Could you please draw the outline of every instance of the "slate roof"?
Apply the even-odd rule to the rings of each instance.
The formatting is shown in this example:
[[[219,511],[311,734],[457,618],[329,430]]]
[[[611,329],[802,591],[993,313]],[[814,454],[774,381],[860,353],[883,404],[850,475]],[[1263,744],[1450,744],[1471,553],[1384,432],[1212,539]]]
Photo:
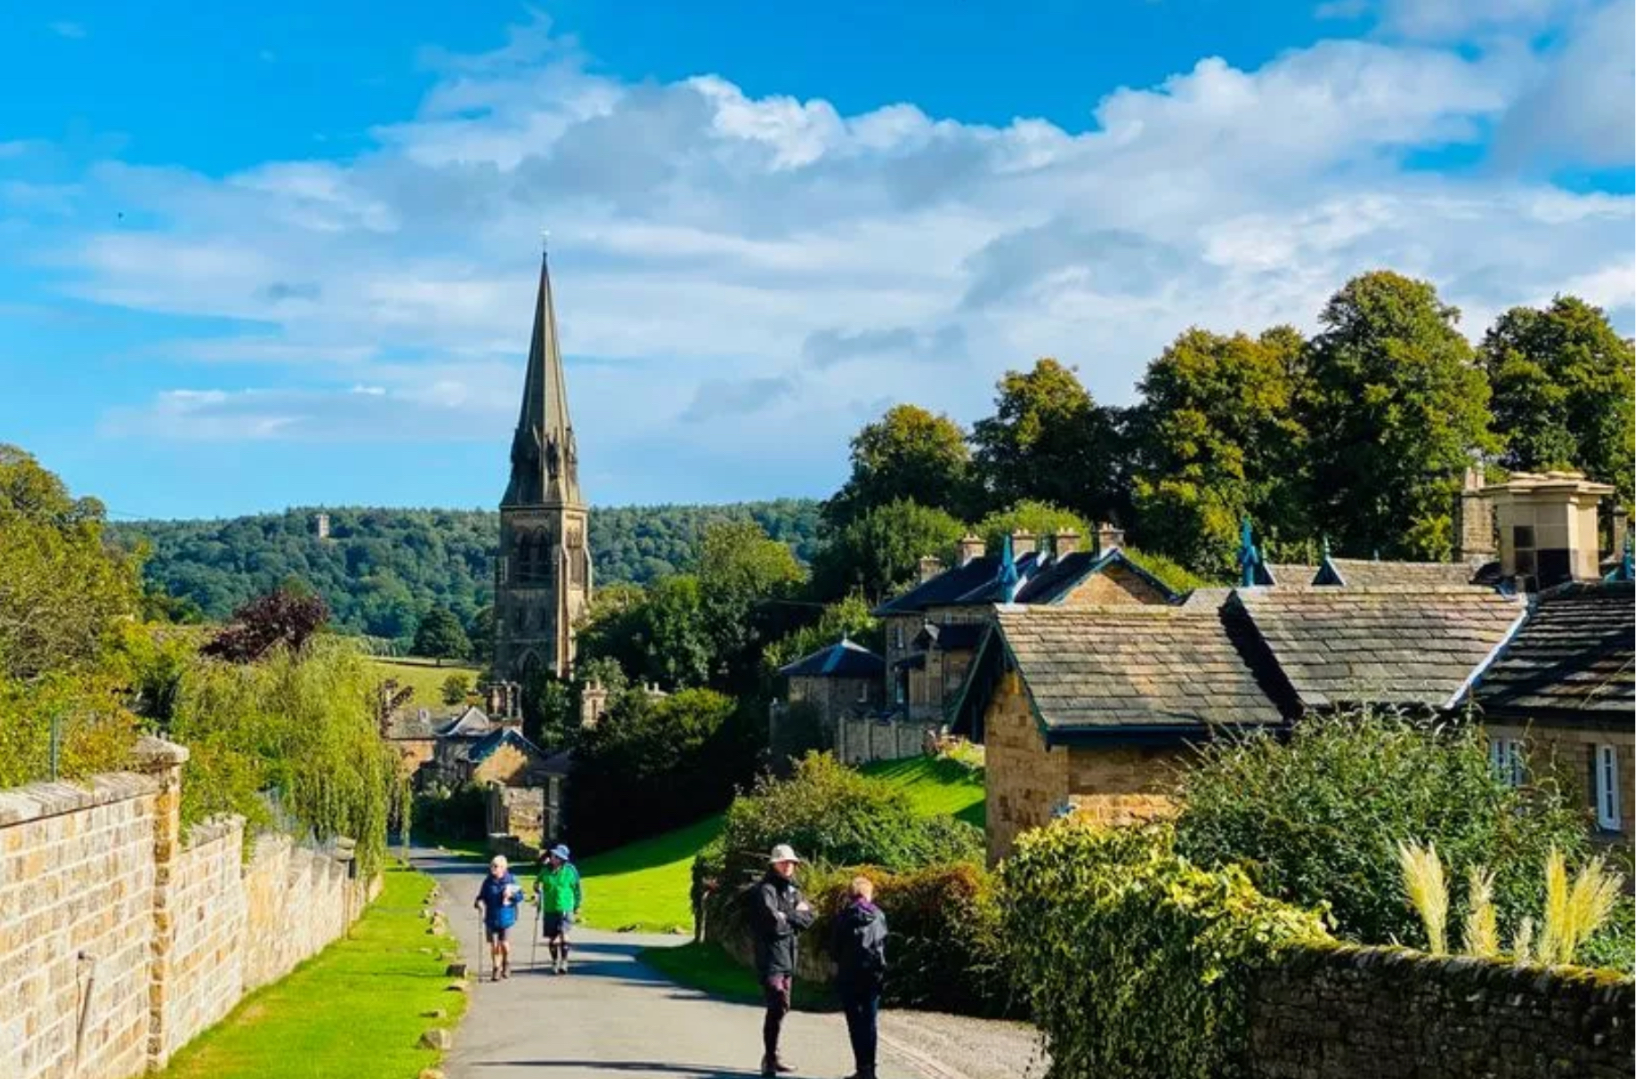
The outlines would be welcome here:
[[[881,676],[885,668],[885,661],[878,655],[844,637],[834,644],[796,660],[779,669],[778,674],[789,677],[876,678]]]
[[[542,750],[518,731],[515,727],[499,727],[466,747],[464,757],[476,764],[488,758],[502,745],[510,744],[532,757],[542,759],[546,756]]]
[[[446,725],[454,718],[455,712],[451,706],[442,706],[436,709],[431,709],[421,706],[408,705],[393,712],[387,718],[383,735],[387,740],[430,740],[437,736],[438,729]]]
[[[461,713],[445,723],[435,734],[440,738],[468,738],[485,736],[499,726],[491,720],[485,712],[475,706],[468,706]]]
[[[905,592],[882,603],[872,612],[876,617],[923,612],[933,607],[997,601],[969,598],[997,588],[1001,558],[996,554],[974,558],[964,565],[951,568]],[[1037,569],[1042,556],[1039,552],[1030,552],[1014,559],[1021,578],[1025,580]]]
[[[1525,610],[1520,599],[1477,588],[1344,588],[1240,589],[1231,605],[1245,610],[1305,708],[1321,708],[1366,702],[1444,708],[1466,688],[1469,679],[1514,629]]]
[[[1311,585],[1319,570],[1319,566],[1296,563],[1264,563],[1263,567],[1266,571],[1269,584],[1282,587]]]
[[[1236,610],[1131,604],[1081,607],[1004,607],[997,612],[998,631],[1026,686],[1049,740],[1088,734],[1126,732],[1138,727],[1180,732],[1218,726],[1278,724],[1284,717],[1274,698],[1276,678],[1262,661],[1247,620]]]
[[[1232,597],[1235,589],[1227,586],[1206,586],[1193,589],[1183,597],[1179,605],[1184,608],[1218,609]]]
[[[1471,586],[1476,575],[1475,567],[1464,563],[1389,561],[1326,557],[1311,580],[1317,586],[1365,587],[1405,587],[1442,588]]]
[[[1019,589],[1014,602],[1025,604],[1049,604],[1059,601],[1088,577],[1116,566],[1125,568],[1146,580],[1165,596],[1174,598],[1176,593],[1129,557],[1118,547],[1102,554],[1080,551],[1072,552],[1052,562],[1027,580]]]
[[[1634,698],[1634,602],[1637,598],[1632,582],[1569,583],[1540,593],[1521,628],[1481,676],[1472,695],[1487,715],[1528,717],[1542,711],[1619,716],[1628,728],[1637,702]]]

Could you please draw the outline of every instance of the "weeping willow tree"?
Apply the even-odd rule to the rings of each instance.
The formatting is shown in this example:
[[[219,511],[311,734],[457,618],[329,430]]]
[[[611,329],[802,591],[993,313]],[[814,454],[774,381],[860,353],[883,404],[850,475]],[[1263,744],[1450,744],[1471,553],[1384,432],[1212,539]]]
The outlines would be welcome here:
[[[373,873],[385,853],[389,818],[401,811],[402,791],[394,756],[378,735],[371,702],[371,680],[357,646],[333,636],[318,635],[296,651],[281,647],[252,664],[235,664],[200,657],[182,675],[169,734],[192,751],[182,792],[184,822],[194,822],[221,813],[241,813],[252,828],[281,828],[319,842],[343,835],[356,840],[360,870]]]

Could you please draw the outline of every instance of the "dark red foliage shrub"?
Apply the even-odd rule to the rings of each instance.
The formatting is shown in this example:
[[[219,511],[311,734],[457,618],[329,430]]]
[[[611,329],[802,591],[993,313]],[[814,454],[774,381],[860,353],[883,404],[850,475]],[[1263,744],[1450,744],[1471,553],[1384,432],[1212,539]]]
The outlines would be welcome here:
[[[329,619],[329,610],[323,599],[315,595],[300,595],[283,588],[251,600],[235,611],[232,621],[201,649],[202,654],[234,663],[250,663],[260,659],[277,646],[283,645],[293,651],[299,651],[311,636],[326,625]]]

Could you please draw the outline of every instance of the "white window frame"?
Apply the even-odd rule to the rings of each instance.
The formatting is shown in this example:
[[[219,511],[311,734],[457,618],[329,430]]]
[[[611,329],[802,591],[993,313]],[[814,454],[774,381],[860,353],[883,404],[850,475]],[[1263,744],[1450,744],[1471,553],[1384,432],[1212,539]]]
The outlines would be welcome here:
[[[1596,818],[1598,827],[1606,831],[1617,831],[1621,829],[1620,780],[1616,745],[1599,743],[1595,748],[1595,778]]]

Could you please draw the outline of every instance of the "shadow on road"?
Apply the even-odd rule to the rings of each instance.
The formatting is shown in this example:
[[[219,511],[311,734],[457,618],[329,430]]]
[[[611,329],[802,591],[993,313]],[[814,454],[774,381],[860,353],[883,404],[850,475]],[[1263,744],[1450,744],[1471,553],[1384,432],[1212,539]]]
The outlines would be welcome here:
[[[704,1065],[669,1063],[653,1061],[529,1060],[481,1061],[477,1067],[575,1068],[614,1072],[660,1073],[702,1077],[760,1076],[760,1072],[752,1069],[738,1069]]]

